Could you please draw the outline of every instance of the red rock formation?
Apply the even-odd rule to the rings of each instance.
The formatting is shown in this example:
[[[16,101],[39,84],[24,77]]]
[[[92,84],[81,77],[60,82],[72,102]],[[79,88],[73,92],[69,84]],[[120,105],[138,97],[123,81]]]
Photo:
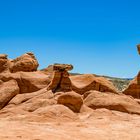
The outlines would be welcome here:
[[[25,93],[34,92],[43,88],[47,87],[49,85],[50,81],[50,77],[47,75],[39,71],[35,72],[25,72],[9,73],[0,73],[0,80],[4,81],[5,82],[13,79],[17,81],[18,84],[20,89],[20,93]]]
[[[132,97],[140,99],[140,71],[137,76],[131,81],[129,85],[123,92],[123,93],[127,95],[131,95]]]
[[[11,61],[11,65],[10,68],[11,72],[25,71],[26,72],[36,71],[39,65],[38,62],[35,57],[33,53],[29,52],[29,53],[24,54],[21,56]]]
[[[7,55],[5,54],[0,54],[0,74],[1,72],[5,72],[9,71],[9,60],[7,59]]]
[[[104,139],[140,139],[139,130],[140,132],[140,103],[139,99],[135,99],[126,95],[117,92],[113,84],[104,78],[91,75],[85,75],[69,76],[68,71],[72,69],[73,65],[60,64],[56,64],[50,67],[45,71],[36,71],[38,64],[33,54],[29,53],[12,61],[8,60],[6,55],[0,55],[0,127],[0,140],[6,140],[10,139],[15,140],[24,139],[22,140],[33,139],[42,139],[46,138],[50,140],[53,139],[62,139],[69,140],[74,139],[81,140]],[[126,94],[130,93],[129,95],[139,98],[140,84],[140,73],[130,84],[128,89],[126,89]],[[11,73],[9,70],[10,67]]]
[[[109,93],[103,93],[96,91],[89,91],[91,92],[87,94],[89,95],[84,99],[84,104],[93,109],[102,108],[106,108],[110,110],[114,110],[118,111],[125,112],[133,114],[139,114],[140,116],[140,105],[132,98],[128,96],[122,94],[122,95],[115,94]]]
[[[72,76],[70,77],[72,84],[72,90],[74,90],[76,92],[80,94],[84,94],[86,92],[90,90],[95,90],[103,92],[111,92],[115,93],[119,92],[117,90],[111,82],[106,79],[102,77],[97,77],[91,74],[84,74],[86,75],[82,75]]]
[[[0,109],[1,109],[7,105],[9,101],[19,93],[19,88],[17,82],[15,80],[11,80],[9,81],[4,83],[0,85]]]
[[[66,71],[73,69],[73,66],[72,65],[64,64],[54,64],[53,69],[53,75],[52,80],[48,87],[48,90],[52,90],[53,92],[60,91],[67,92],[72,90],[71,87],[71,82],[69,78],[69,73]]]
[[[78,111],[79,113],[82,105],[83,105],[83,101],[82,97],[78,94],[74,92],[68,92],[66,93],[60,93],[62,94],[58,97],[57,102],[58,104],[62,104],[66,106],[72,110],[73,111],[78,113]]]

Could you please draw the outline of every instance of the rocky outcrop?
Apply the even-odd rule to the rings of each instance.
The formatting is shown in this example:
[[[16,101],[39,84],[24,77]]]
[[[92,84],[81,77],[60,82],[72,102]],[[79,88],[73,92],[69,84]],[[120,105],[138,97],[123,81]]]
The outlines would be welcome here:
[[[79,113],[82,105],[83,105],[83,101],[82,97],[78,94],[74,92],[66,92],[68,93],[63,93],[58,97],[57,102],[58,104],[62,104],[68,107],[69,108],[73,111],[78,113],[78,111]]]
[[[80,75],[74,76],[69,76],[68,70],[70,70],[74,67],[72,65],[64,64],[57,64],[53,65],[53,74],[51,82],[48,87],[48,90],[52,90],[53,92],[57,92],[61,91],[65,92],[72,91],[72,90],[80,94],[84,94],[86,92],[90,90],[95,90],[103,92],[109,92],[118,93],[117,89],[114,86],[111,82],[106,79],[102,77],[97,77],[91,74]]]
[[[73,69],[73,66],[72,65],[64,64],[54,64],[53,67],[53,75],[52,80],[48,87],[48,90],[52,90],[54,92],[58,91],[62,91],[67,92],[72,90],[71,87],[71,82],[69,78],[69,74],[68,71]]]
[[[5,72],[13,72],[11,73],[22,71],[28,72],[37,71],[38,66],[39,66],[38,62],[33,53],[29,52],[28,52],[17,58],[12,60],[10,60],[7,58],[7,54],[0,54],[0,73]]]
[[[132,97],[140,99],[140,71],[137,76],[131,81],[129,85],[123,92],[123,93],[127,95],[131,95]]]
[[[119,95],[111,93],[103,93],[96,91],[91,91],[85,96],[86,98],[84,100],[84,104],[93,109],[104,108],[111,110],[121,111],[122,112],[126,112],[132,114],[139,114],[140,116],[140,105],[132,98],[128,96],[121,94]]]
[[[63,121],[67,122],[65,121],[74,121],[78,119],[77,115],[75,113],[65,106],[61,105],[53,105],[51,106],[44,107],[37,109],[38,110],[34,111],[34,114],[38,115],[40,117],[40,121],[41,119],[44,123],[45,118],[48,122],[48,120],[52,121],[51,120],[54,122],[56,120]]]
[[[21,56],[11,61],[10,71],[13,72],[23,71],[28,72],[36,71],[39,65],[38,62],[33,53],[29,52],[25,54],[24,54]]]
[[[80,94],[84,94],[86,92],[90,90],[95,90],[103,92],[107,92],[118,93],[117,89],[114,86],[111,82],[106,79],[102,77],[97,77],[91,74],[85,74],[83,75],[71,76],[70,79],[72,83],[72,90]]]
[[[0,73],[9,71],[9,64],[10,66],[9,61],[6,54],[0,54]]]
[[[126,95],[118,92],[111,82],[104,78],[95,76],[91,74],[78,75],[70,77],[68,71],[72,69],[73,65],[61,64],[56,64],[49,66],[46,70],[36,71],[38,63],[32,53],[27,53],[22,56],[11,61],[7,59],[7,55],[0,55],[0,127],[0,139],[10,139],[14,140],[19,139],[45,139],[43,138],[52,139],[65,139],[69,140],[74,139],[80,140],[105,139],[140,139],[138,135],[140,130],[140,100],[132,98],[134,97],[139,98],[140,84],[140,74],[131,82],[128,89],[126,89]]]
[[[9,101],[19,93],[19,88],[17,82],[15,80],[11,80],[9,81],[4,83],[0,85],[0,109],[1,109],[7,105]]]
[[[0,73],[0,80],[2,80],[4,82],[8,81],[13,79],[17,81],[18,84],[20,89],[20,93],[29,93],[34,92],[38,90],[42,89],[48,86],[50,82],[50,77],[47,75],[39,71],[35,72],[25,72],[9,73]]]

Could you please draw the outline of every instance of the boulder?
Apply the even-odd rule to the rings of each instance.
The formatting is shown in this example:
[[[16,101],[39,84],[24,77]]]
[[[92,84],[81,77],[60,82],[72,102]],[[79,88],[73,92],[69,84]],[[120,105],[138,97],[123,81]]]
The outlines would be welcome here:
[[[66,106],[72,110],[73,111],[78,113],[79,112],[80,112],[81,107],[83,104],[83,100],[81,96],[81,95],[78,94],[74,92],[68,92],[60,94],[60,96],[58,96],[57,102],[58,104],[62,104]]]
[[[140,114],[140,105],[132,98],[128,96],[121,94],[119,95],[111,93],[104,93],[97,91],[89,91],[91,92],[84,100],[84,104],[93,109],[104,108],[111,110],[115,110],[117,111],[129,113],[134,114]]]
[[[7,82],[4,82],[4,83],[0,85],[0,109],[1,109],[7,105],[9,101],[19,93],[19,88],[17,82],[15,80],[11,80]]]
[[[72,90],[80,94],[84,94],[86,92],[90,90],[95,90],[103,92],[109,92],[118,93],[117,89],[116,89],[112,83],[103,77],[97,77],[91,74],[86,74],[82,75],[70,76],[70,79],[72,83]]]
[[[5,54],[0,54],[0,74],[1,72],[5,72],[9,71],[9,60],[7,59],[7,55]]]
[[[132,97],[140,99],[140,71],[137,76],[132,80],[128,86],[123,92],[123,93],[127,95],[131,95]]]
[[[15,72],[22,71],[29,72],[36,71],[39,65],[38,62],[33,53],[29,52],[27,53],[26,53],[19,57],[11,61],[10,70],[11,72]]]
[[[40,71],[36,71],[38,72],[25,72],[9,73],[0,73],[0,80],[4,81],[4,82],[8,81],[12,79],[16,80],[18,84],[20,89],[20,93],[29,93],[37,91],[44,88],[48,86],[50,82],[50,78],[49,76],[45,74]]]

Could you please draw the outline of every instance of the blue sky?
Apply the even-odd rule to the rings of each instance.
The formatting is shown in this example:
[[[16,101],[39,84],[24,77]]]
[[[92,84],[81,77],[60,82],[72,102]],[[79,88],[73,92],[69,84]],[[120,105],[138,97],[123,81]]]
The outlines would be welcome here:
[[[74,65],[74,69],[73,72],[90,73],[120,77],[134,77],[140,69],[140,57],[137,53],[136,44],[140,43],[140,13],[139,9],[140,1],[138,0],[93,0],[23,0],[0,0],[0,53],[5,53],[9,54],[9,58],[14,58],[26,52],[30,51],[34,52],[40,64],[40,68],[43,68],[50,64],[56,63],[70,63]]]

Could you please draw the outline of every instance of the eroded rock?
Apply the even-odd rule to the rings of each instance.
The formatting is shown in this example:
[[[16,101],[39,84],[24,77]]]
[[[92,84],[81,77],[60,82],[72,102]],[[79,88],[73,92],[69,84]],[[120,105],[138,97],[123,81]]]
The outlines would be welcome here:
[[[81,95],[78,94],[74,92],[65,92],[67,93],[63,93],[58,97],[57,102],[58,104],[62,104],[66,106],[72,110],[73,111],[78,113],[79,112],[80,112],[81,107],[83,104],[83,100],[81,96]]]
[[[123,93],[127,95],[131,95],[132,97],[140,99],[140,71],[137,76],[132,80],[128,86],[123,92]]]
[[[52,80],[48,87],[48,90],[52,90],[54,92],[58,91],[62,91],[67,92],[72,90],[71,86],[71,82],[69,78],[69,74],[68,71],[73,69],[73,66],[72,65],[64,64],[54,64],[53,67],[53,75]]]
[[[50,82],[50,80],[51,80],[49,76],[39,71],[35,72],[25,72],[9,73],[0,73],[0,80],[1,80],[5,82],[13,79],[17,81],[18,84],[20,89],[20,93],[27,93],[34,92],[38,90],[42,89],[48,86]]]
[[[91,74],[85,74],[83,75],[71,76],[70,79],[72,83],[72,90],[80,94],[84,94],[86,92],[91,90],[95,90],[103,92],[107,92],[118,93],[117,89],[116,89],[112,83],[103,77],[97,77]]]
[[[0,54],[0,74],[1,72],[5,72],[9,71],[9,61],[6,54]]]
[[[38,62],[33,53],[29,52],[27,53],[26,53],[19,57],[11,61],[10,71],[13,72],[23,71],[28,72],[36,71],[39,65]]]
[[[4,83],[0,85],[0,109],[1,109],[7,105],[9,101],[19,93],[19,88],[17,82],[15,80],[11,80],[7,82],[4,82]]]
[[[128,113],[133,114],[140,114],[140,105],[132,98],[128,96],[121,94],[119,95],[111,93],[104,93],[97,91],[89,91],[91,92],[87,94],[89,95],[84,99],[84,104],[93,109],[104,108],[111,110],[114,110]]]

